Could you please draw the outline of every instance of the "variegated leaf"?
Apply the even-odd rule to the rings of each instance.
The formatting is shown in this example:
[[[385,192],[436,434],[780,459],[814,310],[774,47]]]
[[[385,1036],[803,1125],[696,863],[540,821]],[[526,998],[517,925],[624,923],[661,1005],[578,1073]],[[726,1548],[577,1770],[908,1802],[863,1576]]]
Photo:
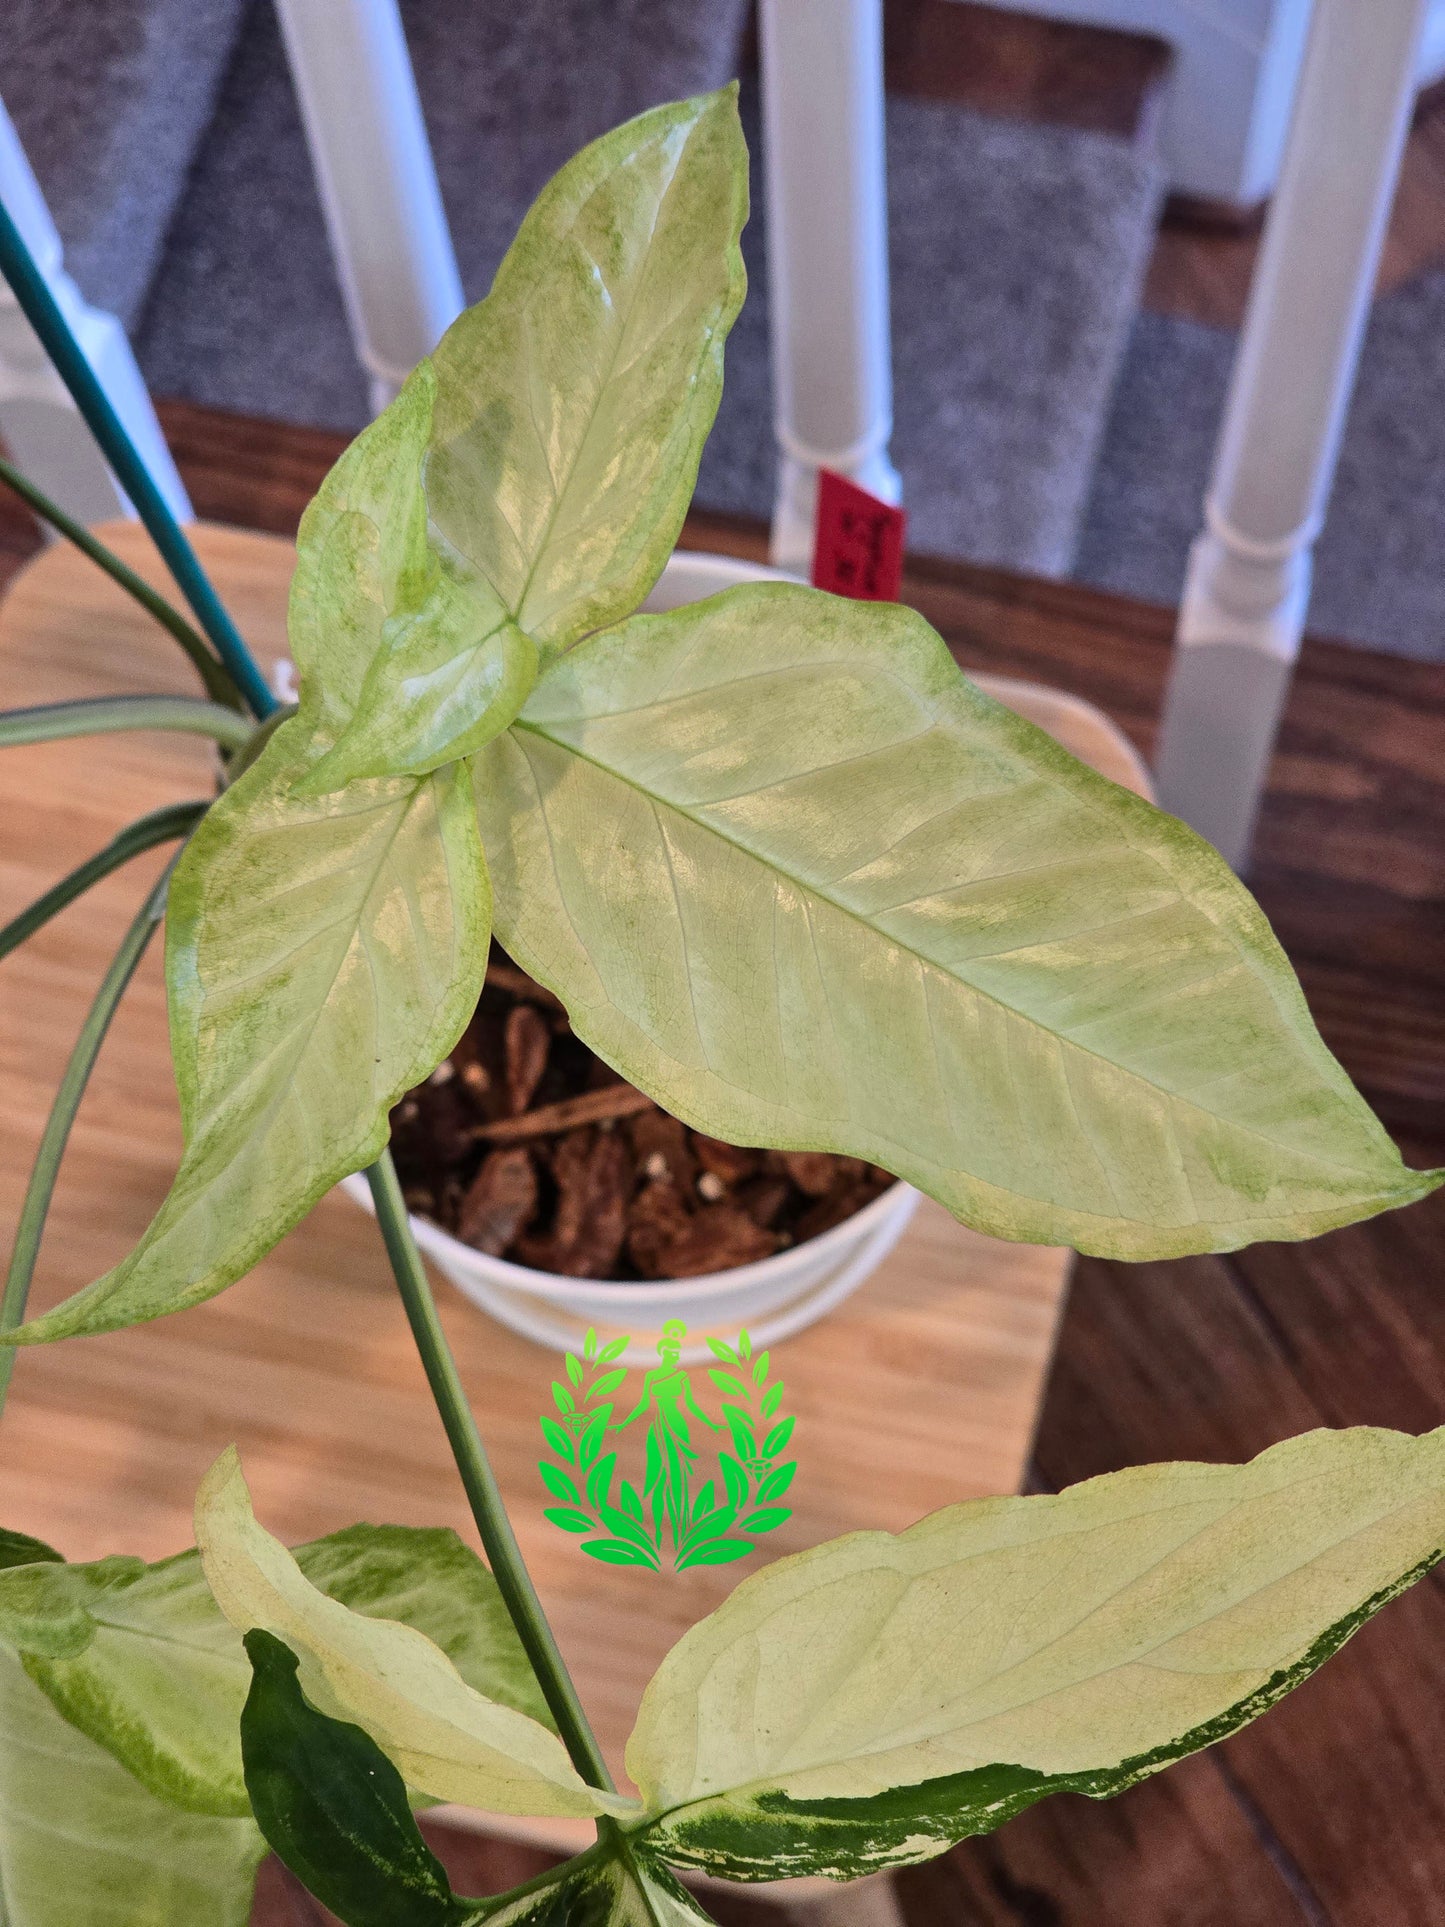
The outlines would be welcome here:
[[[429,777],[360,781],[338,794],[307,800],[294,794],[295,777],[310,764],[305,711],[279,730],[259,760],[214,806],[189,843],[172,881],[167,923],[167,965],[174,1069],[180,1094],[186,1148],[173,1187],[137,1248],[114,1270],[11,1336],[19,1344],[109,1330],[197,1304],[241,1277],[343,1176],[375,1160],[388,1138],[388,1111],[404,1091],[425,1077],[453,1044],[475,1005],[485,967],[490,902],[465,764]]]
[[[534,1815],[632,1813],[638,1803],[588,1787],[578,1776],[557,1736],[538,1722],[469,1687],[440,1648],[411,1627],[354,1613],[311,1586],[292,1554],[256,1522],[235,1451],[217,1461],[201,1486],[196,1508],[196,1534],[208,1581],[223,1612],[240,1633],[259,1627],[290,1647],[301,1659],[301,1690],[322,1713],[360,1725],[388,1754],[409,1784],[424,1793],[493,1811]]]
[[[1251,1721],[1319,1666],[1370,1616],[1445,1553],[1445,1428],[1420,1438],[1365,1428],[1291,1438],[1246,1465],[1160,1464],[1099,1477],[1054,1496],[975,1501],[936,1513],[901,1535],[858,1532],[774,1564],[745,1582],[670,1651],[647,1689],[626,1760],[649,1808],[639,1836],[652,1851],[741,1880],[820,1872],[840,1879],[929,1856],[1057,1791],[1108,1796]]]

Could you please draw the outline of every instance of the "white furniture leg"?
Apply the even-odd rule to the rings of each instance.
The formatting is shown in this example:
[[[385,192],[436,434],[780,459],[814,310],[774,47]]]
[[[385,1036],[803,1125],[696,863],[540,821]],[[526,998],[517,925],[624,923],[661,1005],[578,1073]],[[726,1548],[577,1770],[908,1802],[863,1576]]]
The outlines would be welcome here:
[[[1233,375],[1201,533],[1191,550],[1157,760],[1159,801],[1211,840],[1237,869],[1244,863],[1308,603],[1313,545],[1324,517],[1409,116],[1426,0],[1317,0],[1277,194],[1271,206]]]
[[[835,469],[891,503],[899,500],[902,484],[887,455],[892,423],[881,0],[760,0],[760,37],[775,418],[780,455],[779,487],[772,528],[772,559],[778,566],[805,572],[811,564],[818,468]]]
[[[0,432],[15,464],[62,508],[87,525],[134,512],[7,285],[0,279]],[[115,316],[89,306],[63,268],[62,244],[9,116],[0,103],[0,195],[92,367],[173,513],[182,521],[191,520],[191,506],[162,435],[124,331]]]
[[[368,377],[372,409],[379,412],[462,309],[463,294],[396,0],[277,0],[278,10],[356,354]]]

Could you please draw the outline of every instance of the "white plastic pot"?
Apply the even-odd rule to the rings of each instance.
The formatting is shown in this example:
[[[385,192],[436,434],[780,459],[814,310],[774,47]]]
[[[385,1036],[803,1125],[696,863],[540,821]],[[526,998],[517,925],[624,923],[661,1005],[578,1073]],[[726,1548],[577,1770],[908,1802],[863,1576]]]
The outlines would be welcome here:
[[[655,1362],[655,1343],[645,1342],[669,1320],[683,1320],[690,1334],[680,1356],[689,1365],[709,1358],[706,1335],[733,1338],[746,1326],[757,1348],[775,1343],[815,1321],[857,1289],[898,1241],[916,1205],[919,1193],[899,1182],[848,1219],[815,1238],[751,1264],[687,1279],[637,1282],[578,1279],[541,1272],[479,1252],[428,1221],[413,1216],[411,1222],[418,1244],[464,1295],[509,1328],[547,1347],[580,1353],[587,1328],[595,1327],[603,1339],[624,1331],[636,1340],[622,1356],[630,1365]],[[371,1208],[370,1190],[365,1178],[357,1174],[342,1181],[349,1194]]]
[[[413,1216],[411,1224],[418,1243],[464,1295],[512,1330],[548,1347],[579,1352],[589,1326],[604,1334],[626,1332],[641,1340],[675,1318],[686,1323],[692,1339],[681,1350],[684,1363],[698,1363],[709,1357],[705,1335],[733,1338],[744,1326],[759,1347],[777,1342],[817,1320],[859,1287],[898,1241],[918,1201],[918,1193],[900,1181],[848,1219],[818,1237],[751,1264],[684,1280],[632,1282],[575,1279],[537,1271],[477,1251],[428,1221]],[[671,609],[748,581],[798,579],[735,558],[680,551],[673,555],[644,607],[652,612]],[[347,1193],[371,1209],[367,1181],[358,1174],[342,1181]],[[652,1363],[656,1346],[639,1341],[622,1356],[631,1364]]]

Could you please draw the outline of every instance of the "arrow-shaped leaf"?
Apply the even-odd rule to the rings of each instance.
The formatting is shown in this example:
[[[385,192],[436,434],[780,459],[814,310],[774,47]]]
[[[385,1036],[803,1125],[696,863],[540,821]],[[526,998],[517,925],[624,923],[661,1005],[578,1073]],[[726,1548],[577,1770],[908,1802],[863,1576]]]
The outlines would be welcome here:
[[[389,1109],[402,1092],[426,1076],[454,1042],[474,1007],[485,965],[489,904],[465,764],[428,777],[356,782],[341,794],[303,800],[292,787],[312,754],[303,714],[280,729],[256,764],[216,803],[191,840],[172,880],[166,925],[173,1055],[187,1148],[171,1191],[136,1249],[115,1270],[11,1336],[20,1344],[112,1329],[200,1303],[244,1275],[339,1179],[375,1159],[387,1141]]]
[[[563,997],[579,1036],[691,1126],[735,1143],[849,1152],[885,1165],[992,1234],[1136,1259],[1309,1235],[1426,1194],[1443,1174],[1410,1172],[1314,1029],[1296,980],[1257,907],[1216,854],[1186,827],[1083,767],[1036,728],[971,687],[927,623],[910,611],[768,583],[736,589],[666,616],[640,616],[583,643],[546,672],[515,725],[477,758],[479,806],[501,941],[526,969]]]
[[[539,655],[632,611],[652,586],[676,540],[720,393],[723,345],[746,285],[737,240],[746,215],[747,161],[732,89],[649,111],[587,147],[554,176],[526,217],[486,299],[462,315],[398,397],[337,465],[304,522],[293,620],[304,617],[295,647],[304,673],[338,674],[329,633],[339,617],[361,627],[369,643],[354,709],[336,743],[304,780],[306,793],[321,793],[358,777],[427,772],[477,749],[512,719],[535,679]]]
[[[456,553],[493,586],[503,606],[544,649],[557,649],[633,610],[651,587],[676,542],[720,392],[724,339],[746,291],[738,237],[747,212],[747,160],[733,87],[645,112],[587,147],[549,182],[526,218],[485,301],[457,321],[435,353],[436,415],[425,486],[432,522]]]

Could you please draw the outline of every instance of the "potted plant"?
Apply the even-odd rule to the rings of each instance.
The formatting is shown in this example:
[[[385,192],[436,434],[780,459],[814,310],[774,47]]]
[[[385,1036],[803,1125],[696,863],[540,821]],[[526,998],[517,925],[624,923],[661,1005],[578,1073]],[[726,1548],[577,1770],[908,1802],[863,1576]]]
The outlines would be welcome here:
[[[834,1153],[741,1148],[691,1130],[598,1058],[574,1032],[564,1004],[494,947],[478,1008],[452,1053],[392,1112],[392,1148],[419,1246],[464,1294],[506,1325],[535,1341],[577,1353],[590,1329],[625,1330],[624,1363],[652,1363],[652,1343],[670,1322],[689,1326],[684,1362],[710,1361],[710,1341],[748,1327],[760,1348],[780,1341],[834,1308],[872,1274],[906,1229],[920,1194],[875,1163]],[[1032,684],[981,678],[978,685],[1053,734],[1067,731],[1077,755],[1141,794],[1149,794],[1147,773],[1122,738],[1085,705]],[[671,610],[745,583],[796,580],[755,564],[676,551],[644,607]],[[342,1187],[364,1205],[371,1199],[364,1177],[344,1178]]]
[[[446,1058],[478,1002],[492,930],[598,1056],[710,1138],[876,1161],[992,1233],[1138,1259],[1310,1234],[1425,1195],[1442,1174],[1409,1172],[1316,1034],[1288,965],[1244,888],[1190,831],[1092,773],[968,683],[920,617],[781,584],[750,584],[665,615],[633,615],[673,545],[719,390],[723,336],[740,300],[745,158],[731,91],[650,112],[583,151],[541,194],[492,288],[335,467],[303,522],[290,619],[301,703],[281,714],[120,444],[107,448],[159,536],[207,636],[164,610],[206,674],[208,698],[57,705],[0,717],[0,744],[142,723],[201,729],[224,754],[217,800],[138,825],[6,928],[2,951],[137,847],[186,836],[103,984],[45,1132],[0,1318],[8,1346],[109,1331],[197,1303],[241,1276],[336,1180],[364,1166],[395,1275],[491,1567],[449,1535],[360,1525],[290,1552],[256,1523],[234,1453],[215,1465],[197,1498],[197,1550],[153,1566],[122,1556],[82,1566],[17,1533],[0,1539],[0,1885],[15,1923],[241,1923],[264,1841],[347,1923],[680,1924],[706,1917],[674,1869],[752,1880],[809,1872],[841,1879],[928,1856],[1063,1788],[1102,1798],[1255,1718],[1439,1557],[1445,1537],[1445,1433],[1312,1432],[1241,1466],[1142,1466],[1052,1495],[949,1506],[902,1534],[856,1533],[763,1568],[681,1639],[647,1688],[626,1760],[636,1793],[614,1787],[527,1575],[439,1326],[387,1143],[390,1108]],[[173,1189],[137,1248],[103,1279],[26,1324],[23,1305],[56,1163],[108,1016],[161,915],[186,1150]],[[410,1813],[421,1798],[596,1821],[591,1849],[505,1897],[456,1897]],[[113,434],[10,242],[9,273],[103,431]]]

